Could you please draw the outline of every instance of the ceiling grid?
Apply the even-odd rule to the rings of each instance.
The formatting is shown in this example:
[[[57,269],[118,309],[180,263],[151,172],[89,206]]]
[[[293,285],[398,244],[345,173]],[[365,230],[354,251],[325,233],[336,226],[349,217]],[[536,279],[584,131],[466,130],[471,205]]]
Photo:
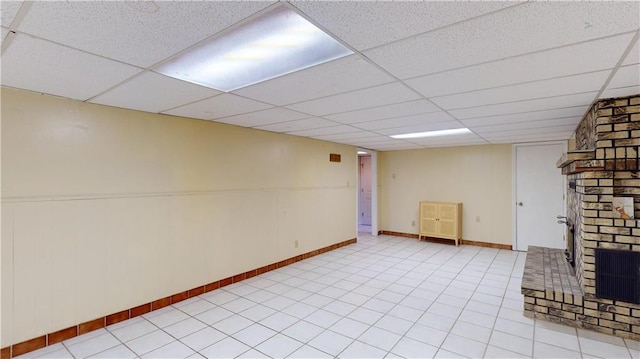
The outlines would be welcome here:
[[[348,144],[378,151],[568,139],[590,105],[599,98],[626,96],[640,93],[640,2],[371,2],[367,1],[327,2],[298,1],[234,2],[219,1],[187,2],[145,1],[142,7],[128,2],[30,2],[0,1],[2,40],[2,86],[55,95],[98,104],[204,120]],[[228,92],[198,85],[160,74],[157,67],[214,36],[238,27],[275,8],[283,5],[292,9],[351,50],[354,54]],[[461,128],[470,128],[471,134],[415,139],[393,139],[390,135]]]

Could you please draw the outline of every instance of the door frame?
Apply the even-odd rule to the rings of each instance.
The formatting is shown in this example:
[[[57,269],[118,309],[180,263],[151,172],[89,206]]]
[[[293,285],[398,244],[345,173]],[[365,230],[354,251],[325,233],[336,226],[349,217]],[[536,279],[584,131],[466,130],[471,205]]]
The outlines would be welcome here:
[[[556,141],[530,142],[513,144],[512,147],[512,219],[512,250],[516,252],[517,244],[517,227],[518,223],[517,210],[517,147],[523,147],[538,146],[560,144],[562,145],[563,153],[568,152],[568,140],[558,140]],[[566,176],[563,176],[563,211],[562,215],[566,215],[566,184],[567,186]]]
[[[377,169],[378,165],[377,156],[377,152],[369,149],[361,148],[356,148],[356,163],[355,169],[356,173],[356,186],[357,190],[355,191],[356,211],[356,234],[359,223],[359,189],[360,183],[359,158],[357,151],[364,151],[370,154],[371,160],[371,232],[373,236],[378,236],[378,182]]]

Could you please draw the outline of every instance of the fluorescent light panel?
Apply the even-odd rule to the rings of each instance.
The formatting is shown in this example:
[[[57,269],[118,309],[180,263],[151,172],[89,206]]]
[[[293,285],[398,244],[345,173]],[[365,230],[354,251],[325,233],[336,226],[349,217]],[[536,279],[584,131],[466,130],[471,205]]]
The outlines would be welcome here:
[[[268,12],[207,41],[156,67],[155,71],[171,77],[227,92],[320,64],[352,54],[350,50],[286,6],[280,6]]]
[[[424,138],[427,137],[434,137],[456,135],[471,133],[471,131],[467,128],[459,128],[457,129],[453,129],[434,131],[423,132],[394,135],[389,136],[396,139]]]
[[[357,151],[357,154],[360,155],[367,155],[368,153],[369,152],[361,151]]]

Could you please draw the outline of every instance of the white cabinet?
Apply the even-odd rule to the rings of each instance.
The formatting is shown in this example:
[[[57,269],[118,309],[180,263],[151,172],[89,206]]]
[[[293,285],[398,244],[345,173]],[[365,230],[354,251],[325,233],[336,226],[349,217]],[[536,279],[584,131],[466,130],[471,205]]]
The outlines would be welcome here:
[[[424,201],[420,202],[419,213],[419,240],[423,237],[433,237],[438,238],[453,239],[457,247],[461,238],[462,228],[461,223],[462,207],[462,203],[434,202]]]

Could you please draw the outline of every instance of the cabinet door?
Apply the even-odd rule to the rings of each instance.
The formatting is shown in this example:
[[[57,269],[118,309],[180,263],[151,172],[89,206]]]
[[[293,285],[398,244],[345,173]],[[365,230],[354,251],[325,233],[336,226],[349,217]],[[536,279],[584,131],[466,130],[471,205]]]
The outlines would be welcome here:
[[[438,219],[439,231],[440,235],[448,237],[457,237],[457,227],[458,215],[457,210],[458,208],[456,204],[438,204]]]
[[[438,223],[437,219],[438,211],[437,205],[433,203],[421,202],[420,205],[420,235],[434,235],[438,233]]]

